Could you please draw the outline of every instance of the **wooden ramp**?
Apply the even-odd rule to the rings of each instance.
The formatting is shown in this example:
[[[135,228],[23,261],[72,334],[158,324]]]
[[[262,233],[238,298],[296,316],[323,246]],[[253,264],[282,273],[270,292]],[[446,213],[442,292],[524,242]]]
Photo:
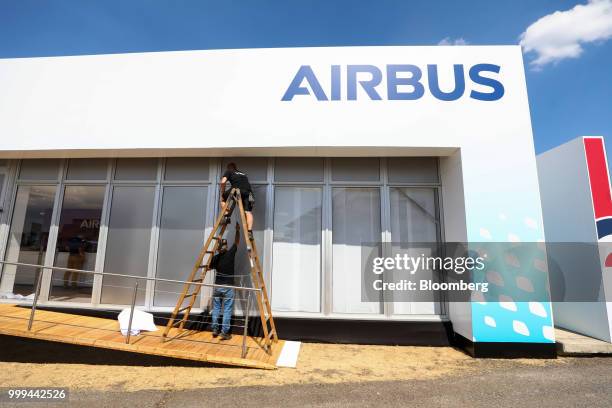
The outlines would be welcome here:
[[[165,343],[161,340],[164,327],[158,326],[158,332],[143,332],[138,336],[132,336],[129,344],[125,344],[125,338],[119,331],[119,324],[117,320],[93,317],[37,309],[31,331],[27,331],[30,309],[9,304],[0,304],[0,334],[23,337],[138,353],[236,366],[270,369],[275,369],[277,360],[285,342],[281,340],[274,344],[270,355],[263,350],[260,338],[247,337],[247,353],[245,358],[241,358],[242,346],[242,336],[234,334],[231,340],[225,341],[213,338],[210,332],[183,330],[177,338],[172,337],[178,333],[175,328],[170,333]]]

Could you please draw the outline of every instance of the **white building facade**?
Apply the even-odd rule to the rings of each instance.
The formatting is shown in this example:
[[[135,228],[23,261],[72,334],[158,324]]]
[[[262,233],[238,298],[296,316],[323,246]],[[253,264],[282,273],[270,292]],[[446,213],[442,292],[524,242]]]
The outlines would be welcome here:
[[[218,210],[218,181],[227,162],[234,161],[248,174],[256,192],[255,230],[275,313],[279,318],[348,321],[451,322],[453,331],[472,344],[509,343],[551,346],[554,342],[551,306],[544,298],[535,315],[526,302],[484,302],[451,303],[440,301],[363,303],[360,294],[360,251],[366,242],[427,242],[538,241],[544,239],[538,180],[522,58],[519,46],[349,47],[199,51],[0,60],[0,177],[1,193],[0,260],[184,280]],[[127,278],[71,276],[45,269],[41,302],[49,306],[121,309],[129,301],[133,283]],[[1,292],[27,296],[32,290],[36,271],[6,264],[0,283]],[[176,299],[177,287],[148,282],[137,301],[151,311],[168,311]]]

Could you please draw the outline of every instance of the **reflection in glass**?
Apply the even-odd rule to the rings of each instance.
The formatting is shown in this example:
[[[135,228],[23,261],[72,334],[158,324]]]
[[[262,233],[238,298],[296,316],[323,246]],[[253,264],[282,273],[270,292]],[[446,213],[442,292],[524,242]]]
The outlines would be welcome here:
[[[147,271],[155,192],[155,187],[135,186],[115,186],[113,190],[105,258],[104,272],[140,276],[147,276]],[[118,304],[130,304],[136,280],[132,278],[106,275],[103,280],[101,303]],[[145,280],[138,280],[140,289],[137,298],[137,304],[143,304],[145,296]]]
[[[8,247],[6,255],[6,261],[43,265],[45,257],[52,215],[56,186],[19,186],[16,197],[9,237]],[[36,280],[39,270],[29,267],[5,265],[0,286],[0,293],[9,295],[13,294],[25,296],[33,294]]]
[[[204,239],[207,193],[207,187],[179,186],[164,187],[162,202],[162,207],[156,277],[165,279],[182,280],[187,280],[191,272]],[[155,287],[154,304],[158,306],[174,306],[183,288],[183,284],[164,282],[157,282]],[[199,299],[197,299],[195,305],[199,305]]]
[[[361,295],[362,286],[361,267],[362,247],[375,250],[376,246],[371,244],[381,242],[380,195],[380,188],[334,188],[332,202],[333,231],[332,235],[333,251],[332,257],[333,277],[332,287],[333,297],[333,313],[383,313],[383,302],[361,302]]]
[[[105,190],[105,186],[67,186],[65,190],[59,225],[54,266],[76,269],[89,270],[94,270]],[[93,275],[67,271],[54,271],[51,284],[50,299],[58,301],[90,302],[93,283]]]
[[[275,310],[288,311],[320,312],[321,261],[321,208],[322,190],[318,187],[277,187],[275,190],[272,289],[272,303]]]

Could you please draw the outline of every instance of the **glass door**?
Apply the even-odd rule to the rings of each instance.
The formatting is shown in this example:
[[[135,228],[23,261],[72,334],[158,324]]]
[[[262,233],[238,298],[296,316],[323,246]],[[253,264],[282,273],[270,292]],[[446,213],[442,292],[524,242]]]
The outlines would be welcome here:
[[[8,241],[7,251],[5,261],[44,265],[56,192],[56,185],[20,185],[17,191]],[[11,265],[5,265],[3,270],[2,279],[0,283],[0,292],[6,296],[18,299],[22,297],[32,297],[35,290],[34,286],[40,270],[34,268]]]
[[[65,187],[63,202],[60,215],[54,266],[68,268],[94,271],[95,267],[103,205],[104,205],[105,186],[83,186],[71,185]],[[91,299],[94,275],[68,271],[53,271],[49,296],[49,300],[85,303],[90,303]]]

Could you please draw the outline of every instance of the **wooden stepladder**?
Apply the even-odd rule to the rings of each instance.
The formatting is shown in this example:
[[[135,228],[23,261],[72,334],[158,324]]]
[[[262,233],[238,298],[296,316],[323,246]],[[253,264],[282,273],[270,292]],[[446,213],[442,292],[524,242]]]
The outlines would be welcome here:
[[[171,328],[177,327],[180,333],[184,328],[201,288],[210,266],[213,256],[217,252],[234,210],[238,208],[240,221],[250,263],[250,270],[253,286],[256,290],[255,294],[263,330],[263,347],[270,354],[272,344],[277,342],[278,338],[272,314],[271,307],[264,280],[263,273],[255,241],[250,239],[247,228],[246,217],[239,189],[233,188],[223,206],[219,215],[216,220],[211,233],[199,253],[195,264],[188,279],[185,283],[181,294],[163,333],[163,338],[167,338]]]

